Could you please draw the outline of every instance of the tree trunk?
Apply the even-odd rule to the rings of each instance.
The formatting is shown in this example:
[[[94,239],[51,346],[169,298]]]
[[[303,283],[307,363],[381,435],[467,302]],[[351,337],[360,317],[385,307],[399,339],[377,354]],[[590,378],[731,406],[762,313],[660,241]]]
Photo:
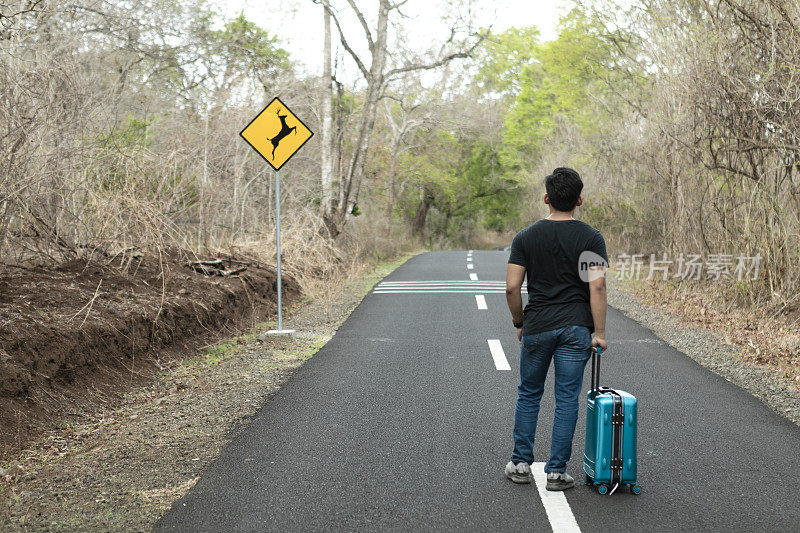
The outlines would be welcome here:
[[[433,69],[446,64],[456,58],[469,57],[484,37],[478,40],[467,50],[447,54],[429,63],[420,63],[410,64],[386,71],[388,24],[390,12],[402,6],[406,2],[399,2],[392,4],[390,0],[379,0],[379,8],[374,41],[373,34],[355,0],[348,0],[351,10],[355,12],[364,30],[369,46],[371,62],[368,68],[349,44],[336,15],[330,8],[329,0],[321,0],[327,14],[336,25],[342,45],[355,61],[366,82],[363,107],[357,135],[353,147],[352,155],[346,172],[338,184],[338,194],[330,213],[322,215],[325,229],[330,237],[335,238],[340,234],[348,215],[352,210],[357,201],[361,183],[365,173],[366,160],[370,145],[370,140],[375,121],[378,103],[387,80],[397,75],[408,72]]]
[[[397,165],[397,160],[402,133],[400,133],[395,138],[392,145],[390,156],[389,183],[389,199],[387,203],[386,216],[389,228],[391,226],[391,219],[397,199],[397,176],[398,172]]]
[[[367,77],[367,85],[364,104],[358,132],[351,160],[344,181],[340,186],[341,194],[333,212],[328,216],[323,216],[325,225],[330,235],[334,238],[340,234],[347,215],[351,211],[357,200],[357,192],[364,173],[366,159],[370,144],[370,139],[374,125],[377,111],[377,107],[384,81],[384,71],[386,60],[386,53],[389,13],[392,8],[388,0],[381,0],[378,16],[376,39],[371,48],[372,60]]]
[[[415,236],[421,236],[424,230],[429,209],[431,206],[433,198],[423,189],[422,193],[423,197],[421,202],[418,207],[412,226],[412,234]]]
[[[322,107],[321,162],[321,178],[322,192],[320,208],[323,218],[330,215],[333,209],[333,177],[332,144],[332,92],[331,53],[331,20],[328,0],[322,0],[324,19],[324,38],[322,88]]]

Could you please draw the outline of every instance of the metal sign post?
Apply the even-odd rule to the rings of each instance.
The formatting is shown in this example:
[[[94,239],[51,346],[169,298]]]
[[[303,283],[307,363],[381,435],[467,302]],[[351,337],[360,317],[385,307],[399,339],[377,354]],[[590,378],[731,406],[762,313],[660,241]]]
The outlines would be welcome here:
[[[281,265],[281,240],[280,229],[281,225],[280,218],[280,171],[275,171],[276,211],[276,231],[277,253],[277,295],[278,317],[278,327],[277,331],[283,332],[282,315],[282,288]]]
[[[282,318],[282,280],[280,218],[280,169],[314,134],[277,96],[240,132],[240,136],[258,152],[275,171],[276,236],[277,252],[277,285],[278,329],[270,330],[265,334],[293,336],[295,330],[284,330]]]
[[[283,328],[282,313],[282,275],[281,252],[281,242],[280,197],[280,171],[275,171],[275,186],[276,226],[277,268],[277,308],[278,318],[277,329],[268,330],[265,334],[270,336],[275,335],[293,337],[296,330]]]

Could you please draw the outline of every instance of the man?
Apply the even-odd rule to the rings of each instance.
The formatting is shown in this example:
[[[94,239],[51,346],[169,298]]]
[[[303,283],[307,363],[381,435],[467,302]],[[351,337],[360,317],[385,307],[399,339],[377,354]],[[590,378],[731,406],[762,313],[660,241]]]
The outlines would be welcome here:
[[[581,178],[574,169],[560,167],[546,177],[544,201],[549,207],[550,214],[519,232],[513,240],[507,267],[506,298],[521,345],[520,374],[514,424],[514,450],[504,472],[514,483],[530,483],[534,441],[540,403],[550,362],[554,362],[556,402],[550,456],[544,469],[547,474],[547,490],[564,490],[574,486],[574,479],[565,472],[570,457],[577,416],[584,369],[593,349],[607,347],[605,336],[606,294],[604,268],[608,261],[604,239],[598,230],[573,217],[575,209],[583,203]],[[527,274],[529,300],[523,312],[521,286]]]

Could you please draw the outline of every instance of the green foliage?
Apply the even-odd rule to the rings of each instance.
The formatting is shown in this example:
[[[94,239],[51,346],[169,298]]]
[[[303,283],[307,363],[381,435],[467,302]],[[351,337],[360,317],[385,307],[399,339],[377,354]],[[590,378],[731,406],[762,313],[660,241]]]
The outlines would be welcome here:
[[[485,93],[495,93],[511,100],[521,91],[521,76],[523,71],[537,62],[534,56],[540,33],[535,26],[519,28],[511,28],[504,32],[496,35],[490,35],[476,54],[476,62],[478,70],[477,79],[479,85]]]
[[[618,91],[638,102],[648,87],[647,75],[629,52],[636,48],[639,38],[598,17],[597,12],[575,8],[559,21],[558,38],[541,43],[536,27],[513,28],[490,37],[477,53],[475,82],[484,92],[485,98],[506,106],[502,142],[492,145],[469,136],[460,139],[461,157],[454,180],[455,202],[445,206],[438,197],[435,204],[446,216],[433,215],[432,224],[439,224],[450,238],[469,221],[478,219],[485,228],[501,231],[516,224],[536,181],[536,197],[540,195],[539,171],[544,157],[553,149],[567,154],[563,163],[591,172],[596,160],[607,158],[605,137],[616,135],[621,107],[630,105]],[[626,191],[631,194],[599,196],[586,204],[581,216],[600,227],[630,233],[624,224],[633,223],[644,228],[646,216],[632,199],[634,191]],[[658,234],[660,229],[647,225],[647,232]]]
[[[100,189],[107,192],[120,191],[126,187],[129,172],[126,166],[131,160],[137,158],[137,153],[153,142],[151,128],[153,121],[146,119],[139,119],[129,114],[126,124],[113,129],[109,134],[99,136],[97,143],[99,150],[97,160],[99,166],[97,184]]]
[[[152,138],[148,139],[148,130],[153,124],[152,119],[139,119],[129,114],[126,125],[113,129],[109,134],[100,136],[98,140],[100,145],[107,148],[130,147],[145,147],[152,142]]]
[[[226,68],[232,71],[250,72],[260,79],[276,74],[279,70],[288,67],[288,52],[276,46],[277,39],[265,30],[246,18],[242,11],[239,16],[227,22],[222,30],[209,32],[210,41],[215,44],[227,63]]]
[[[580,10],[575,9],[561,20],[559,37],[555,40],[539,44],[535,47],[534,56],[539,62],[527,65],[522,69],[520,81],[521,88],[506,118],[503,153],[504,163],[517,172],[529,172],[540,157],[541,144],[553,135],[560,119],[578,126],[585,133],[591,132],[596,126],[600,111],[592,102],[590,94],[604,92],[603,79],[609,75],[607,61],[612,55],[609,44],[599,35],[597,30]]]
[[[499,154],[491,145],[481,142],[475,142],[466,148],[464,160],[459,173],[460,190],[467,196],[458,213],[461,217],[471,220],[480,219],[484,227],[496,231],[502,231],[515,223],[519,215],[520,190],[516,182],[506,177],[500,162]]]
[[[92,180],[98,191],[108,196],[128,194],[143,200],[170,202],[175,208],[192,205],[198,201],[196,177],[187,175],[184,165],[175,165],[166,170],[153,163],[156,156],[149,148],[159,142],[156,117],[140,118],[130,115],[125,123],[97,139],[95,146],[96,152],[86,169],[87,173],[93,174],[97,177]]]
[[[408,187],[398,206],[409,222],[413,220],[423,202],[428,202],[432,209],[432,232],[448,239],[461,242],[466,232],[480,224],[489,229],[501,231],[514,224],[518,218],[520,193],[518,184],[505,176],[498,153],[489,143],[434,129],[419,150],[402,155],[400,167],[406,175],[412,176],[413,187]]]

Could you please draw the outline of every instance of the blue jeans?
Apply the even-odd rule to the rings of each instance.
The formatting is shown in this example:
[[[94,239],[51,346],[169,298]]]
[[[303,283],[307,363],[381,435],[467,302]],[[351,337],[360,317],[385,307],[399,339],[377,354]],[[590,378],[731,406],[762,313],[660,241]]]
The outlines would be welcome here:
[[[515,411],[514,436],[514,448],[511,459],[515,463],[523,462],[532,463],[534,441],[541,399],[550,362],[554,360],[555,376],[555,408],[550,457],[544,468],[545,472],[564,472],[572,450],[572,443],[578,415],[579,399],[585,365],[590,358],[591,336],[589,329],[584,326],[569,326],[522,337],[520,360],[520,379]]]

